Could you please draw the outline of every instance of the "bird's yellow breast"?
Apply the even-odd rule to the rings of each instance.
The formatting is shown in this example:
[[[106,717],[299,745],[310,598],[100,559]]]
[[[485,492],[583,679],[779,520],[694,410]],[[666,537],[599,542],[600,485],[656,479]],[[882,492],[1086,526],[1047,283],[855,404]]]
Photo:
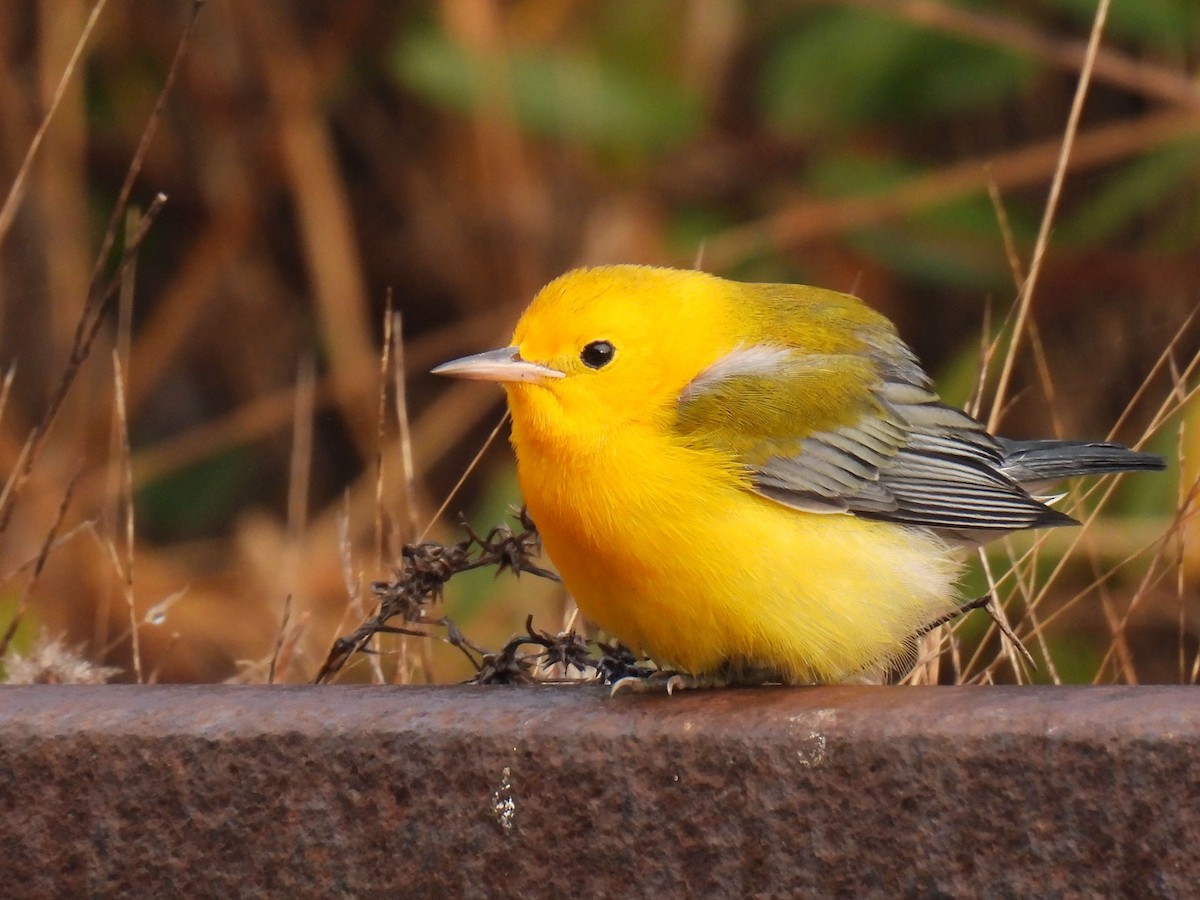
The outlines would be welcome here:
[[[669,431],[650,424],[579,432],[555,421],[554,405],[537,388],[521,386],[509,391],[514,420],[513,438],[522,490],[547,551],[585,615],[615,637],[665,664],[698,675],[723,667],[774,670],[791,681],[838,681],[875,671],[905,655],[921,626],[950,610],[958,565],[941,540],[926,532],[839,514],[804,513],[752,494],[736,466],[722,455],[686,447]]]

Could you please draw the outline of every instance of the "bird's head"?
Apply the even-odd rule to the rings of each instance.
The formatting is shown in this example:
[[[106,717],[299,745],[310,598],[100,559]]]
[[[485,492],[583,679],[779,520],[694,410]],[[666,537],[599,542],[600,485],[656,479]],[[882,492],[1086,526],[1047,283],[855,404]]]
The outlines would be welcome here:
[[[542,288],[518,323],[510,346],[448,362],[434,369],[434,373],[498,382],[505,386],[516,423],[541,430],[585,432],[635,424],[666,424],[674,414],[676,400],[691,380],[739,341],[730,323],[729,282],[702,273],[635,266],[613,266],[571,271]]]

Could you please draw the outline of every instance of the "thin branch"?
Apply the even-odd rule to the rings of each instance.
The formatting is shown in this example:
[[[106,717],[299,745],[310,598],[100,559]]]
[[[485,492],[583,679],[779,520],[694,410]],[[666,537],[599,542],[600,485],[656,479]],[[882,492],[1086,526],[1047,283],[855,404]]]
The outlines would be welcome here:
[[[379,600],[378,611],[350,635],[336,640],[315,680],[316,684],[326,682],[339,672],[354,654],[367,651],[371,640],[379,633],[431,635],[412,627],[419,625],[446,625],[446,619],[430,620],[427,610],[440,602],[445,585],[456,574],[487,566],[558,580],[555,574],[531,562],[540,550],[540,542],[533,524],[522,509],[518,517],[523,531],[515,532],[506,526],[495,527],[485,536],[481,536],[464,524],[468,537],[451,546],[432,541],[406,545],[403,550],[401,567],[393,581],[373,583],[372,588]],[[397,627],[391,620],[398,620],[403,624]]]

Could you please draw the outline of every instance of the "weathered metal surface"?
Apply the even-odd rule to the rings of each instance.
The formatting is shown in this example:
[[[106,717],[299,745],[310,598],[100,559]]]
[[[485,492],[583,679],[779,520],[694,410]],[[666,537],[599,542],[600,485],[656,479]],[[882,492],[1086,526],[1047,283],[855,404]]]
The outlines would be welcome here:
[[[0,886],[10,896],[557,896],[1067,896],[1071,895],[1194,896],[1200,888],[1200,696],[1188,688],[869,688],[758,689],[612,698],[594,688],[464,688],[29,687],[0,689]]]

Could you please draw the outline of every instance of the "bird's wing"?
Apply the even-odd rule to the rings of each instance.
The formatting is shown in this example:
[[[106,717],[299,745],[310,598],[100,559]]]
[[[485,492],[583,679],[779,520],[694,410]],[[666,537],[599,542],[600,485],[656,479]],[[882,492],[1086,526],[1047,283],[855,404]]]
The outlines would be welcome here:
[[[676,432],[693,446],[720,448],[748,468],[752,490],[781,504],[811,512],[846,513],[965,535],[1074,522],[1035,499],[1002,471],[1003,452],[998,442],[974,418],[941,403],[908,348],[895,337],[885,344],[857,354],[814,354],[786,348],[739,347],[704,371],[679,396]]]

